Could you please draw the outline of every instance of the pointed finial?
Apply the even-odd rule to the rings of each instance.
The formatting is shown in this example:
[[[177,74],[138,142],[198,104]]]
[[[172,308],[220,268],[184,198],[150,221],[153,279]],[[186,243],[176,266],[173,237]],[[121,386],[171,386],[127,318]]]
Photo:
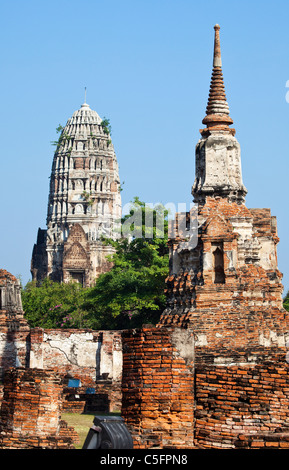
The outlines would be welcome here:
[[[223,80],[221,55],[220,40],[219,29],[220,31],[220,27],[217,23],[214,27],[215,32],[214,45],[214,49],[213,68],[205,118],[203,119],[202,123],[208,126],[200,131],[202,135],[206,136],[215,131],[228,132],[233,135],[235,134],[235,129],[228,128],[234,122],[229,115],[229,107],[226,99],[225,88]]]
[[[216,67],[222,67],[221,54],[220,41],[220,37],[219,33],[220,27],[217,23],[214,27],[215,32],[214,47],[214,53],[213,66]]]
[[[84,102],[81,106],[81,108],[85,108],[85,109],[89,108],[89,106],[86,102],[86,86],[85,89],[85,93]]]

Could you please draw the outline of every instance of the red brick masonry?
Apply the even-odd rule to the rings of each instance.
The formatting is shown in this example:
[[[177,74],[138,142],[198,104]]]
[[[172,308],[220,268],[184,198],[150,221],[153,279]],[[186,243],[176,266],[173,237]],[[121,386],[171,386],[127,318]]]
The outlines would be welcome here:
[[[18,449],[25,448],[44,448],[48,449],[65,448],[73,448],[72,442],[75,435],[74,429],[67,426],[65,422],[61,421],[62,401],[62,392],[63,386],[61,376],[49,370],[31,369],[14,369],[10,368],[5,374],[4,389],[4,395],[1,408],[0,425],[0,448],[14,448]]]
[[[187,330],[174,331],[169,329],[144,328],[139,330],[128,330],[123,332],[123,355],[122,414],[134,439],[134,448],[168,447],[191,447],[193,443],[193,432],[194,414],[193,407],[194,399],[192,365],[192,355],[185,356],[182,352],[182,345],[194,341]],[[193,346],[189,349],[193,354]]]
[[[259,365],[230,366],[226,367],[222,366],[216,367],[208,365],[196,366],[195,375],[195,443],[196,447],[217,448],[257,448],[272,447],[289,448],[289,364],[278,362]]]
[[[222,351],[209,349],[205,352],[194,348],[192,331],[175,328],[144,328],[137,330],[123,332],[123,347],[124,353],[122,390],[123,394],[122,414],[133,436],[135,448],[259,448],[270,447],[289,448],[289,377],[288,373],[289,365],[286,361],[286,348],[261,348],[249,351]],[[222,365],[214,365],[214,360],[222,358]],[[224,365],[226,361],[234,361],[233,365]]]

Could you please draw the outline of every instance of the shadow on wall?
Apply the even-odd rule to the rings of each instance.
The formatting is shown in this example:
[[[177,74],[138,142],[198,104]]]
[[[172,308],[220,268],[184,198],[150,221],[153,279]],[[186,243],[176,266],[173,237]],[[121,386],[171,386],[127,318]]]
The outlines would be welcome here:
[[[111,402],[108,391],[97,391],[97,380],[96,383],[96,387],[90,387],[82,386],[80,379],[68,378],[68,383],[66,387],[64,387],[64,395],[63,406],[66,412],[70,411],[75,412],[76,410],[81,413],[100,412],[107,413],[111,411]],[[106,381],[106,384],[110,388],[110,381]],[[105,385],[105,381],[101,381],[103,385]]]
[[[29,367],[29,348],[23,348],[26,353],[23,358],[19,358],[19,353],[17,345],[17,341],[16,337],[17,331],[9,331],[1,334],[1,341],[3,345],[1,349],[2,349],[1,353],[0,370],[0,380],[3,381],[4,377],[5,371],[10,368]]]

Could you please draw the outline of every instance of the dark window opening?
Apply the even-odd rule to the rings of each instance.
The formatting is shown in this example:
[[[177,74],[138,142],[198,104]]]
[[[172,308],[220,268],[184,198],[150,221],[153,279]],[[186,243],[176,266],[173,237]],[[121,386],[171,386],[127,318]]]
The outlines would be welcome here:
[[[77,282],[81,285],[83,286],[84,284],[84,272],[70,271],[70,276],[72,281],[76,281]]]
[[[213,253],[214,261],[214,283],[225,283],[224,263],[224,255],[222,250],[218,247]]]

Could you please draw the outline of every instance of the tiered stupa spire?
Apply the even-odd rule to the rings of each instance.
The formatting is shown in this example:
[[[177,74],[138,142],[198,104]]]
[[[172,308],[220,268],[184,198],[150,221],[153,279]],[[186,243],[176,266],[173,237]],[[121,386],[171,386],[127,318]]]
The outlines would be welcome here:
[[[219,130],[227,131],[233,135],[235,134],[235,129],[230,129],[229,125],[233,124],[233,120],[229,115],[229,107],[226,98],[223,76],[221,55],[220,38],[219,32],[220,27],[217,23],[214,27],[215,31],[214,48],[213,67],[208,101],[206,111],[206,115],[202,122],[208,127],[200,131],[202,135],[206,135],[212,131]]]
[[[200,204],[204,204],[208,197],[214,198],[218,197],[225,198],[230,201],[234,201],[240,204],[244,203],[247,191],[242,181],[241,160],[241,156],[240,145],[234,136],[236,130],[229,127],[234,122],[229,114],[229,107],[226,98],[222,69],[221,50],[220,44],[219,25],[215,25],[213,68],[210,88],[206,111],[206,115],[202,122],[207,127],[199,131],[202,136],[196,147],[196,163],[195,180],[192,189],[194,201]]]

